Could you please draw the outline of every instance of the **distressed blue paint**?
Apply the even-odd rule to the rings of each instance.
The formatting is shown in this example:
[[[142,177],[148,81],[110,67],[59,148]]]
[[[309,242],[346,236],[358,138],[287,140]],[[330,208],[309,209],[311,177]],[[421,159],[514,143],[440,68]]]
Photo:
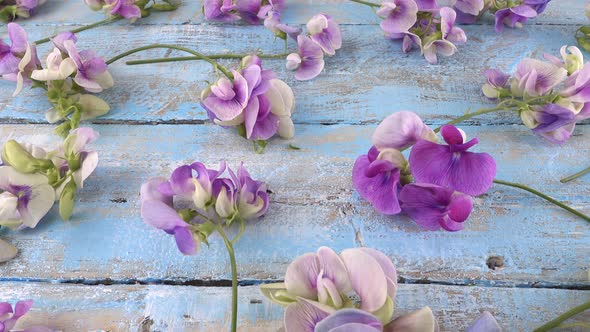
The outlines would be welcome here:
[[[468,44],[459,48],[459,53],[450,58],[442,58],[439,65],[429,65],[417,51],[402,54],[400,43],[384,39],[377,26],[344,26],[344,48],[334,57],[327,59],[325,71],[316,79],[306,82],[295,82],[292,73],[284,69],[284,60],[267,60],[264,64],[275,71],[293,87],[297,101],[294,119],[297,123],[320,123],[331,122],[354,123],[377,122],[395,110],[408,109],[418,112],[428,120],[438,123],[463,114],[467,110],[493,106],[479,91],[485,79],[480,73],[486,68],[495,67],[505,70],[511,70],[522,57],[531,56],[541,57],[544,52],[559,54],[559,48],[564,44],[573,44],[576,26],[536,26],[532,29],[511,29],[500,35],[484,25],[464,27],[471,39]],[[111,71],[116,82],[115,88],[101,94],[112,107],[111,113],[99,120],[151,121],[206,120],[206,114],[198,105],[200,90],[205,87],[205,80],[215,80],[212,68],[207,63],[197,62],[135,66],[127,66],[121,61],[112,65]],[[249,52],[259,49],[274,53],[282,52],[282,42],[273,40],[269,33],[260,27],[160,26],[118,26],[89,31],[79,42],[82,48],[89,47],[108,58],[134,47],[157,42],[177,44],[210,53],[232,50],[236,52]],[[0,82],[0,118],[45,122],[44,111],[50,107],[41,90],[27,90],[16,98],[12,97],[14,83]],[[483,117],[475,120],[482,124],[519,123],[519,119],[513,115],[500,114]],[[153,50],[129,59],[160,57],[166,55],[166,50]],[[104,34],[121,36],[116,39],[104,39]],[[239,64],[235,61],[225,63],[233,67]],[[40,29],[35,29],[34,34],[45,33]],[[42,54],[49,50],[45,44]]]
[[[141,183],[151,176],[167,175],[177,166],[197,159],[213,166],[223,157],[233,166],[243,159],[252,174],[267,181],[274,194],[272,208],[266,217],[250,225],[237,247],[242,279],[281,279],[287,265],[293,257],[326,244],[338,249],[355,246],[355,228],[360,230],[366,244],[387,252],[398,264],[402,276],[412,278],[424,277],[434,280],[460,280],[466,278],[523,283],[537,281],[578,285],[587,283],[584,253],[588,247],[588,224],[533,196],[508,188],[496,187],[484,197],[477,199],[476,210],[462,233],[430,232],[421,230],[406,218],[380,216],[353,192],[350,180],[351,167],[355,157],[367,150],[374,125],[362,126],[298,126],[296,143],[303,151],[288,150],[284,141],[274,140],[264,155],[256,155],[247,141],[239,139],[234,132],[210,125],[162,125],[150,127],[150,136],[145,136],[146,126],[96,125],[102,136],[96,145],[102,156],[100,166],[79,196],[73,221],[60,222],[54,210],[36,230],[5,235],[23,251],[18,258],[0,267],[0,275],[7,277],[40,277],[48,279],[146,279],[153,278],[161,280],[228,279],[227,258],[221,242],[214,236],[210,247],[194,258],[180,256],[172,238],[144,224],[138,214],[138,191]],[[497,158],[500,178],[528,183],[587,212],[589,192],[586,178],[569,185],[561,185],[556,179],[576,168],[578,153],[587,155],[587,126],[579,126],[576,137],[561,148],[549,146],[522,126],[498,126],[474,127],[465,126],[466,134],[480,138],[477,150],[489,152]],[[0,129],[2,136],[18,136],[23,141],[49,142],[53,139],[50,126],[3,125]],[[506,260],[506,269],[491,273],[484,263],[489,255],[503,255]],[[112,203],[115,198],[125,198],[127,203]],[[46,261],[48,265],[37,265],[37,261]],[[199,137],[214,137],[205,141]]]

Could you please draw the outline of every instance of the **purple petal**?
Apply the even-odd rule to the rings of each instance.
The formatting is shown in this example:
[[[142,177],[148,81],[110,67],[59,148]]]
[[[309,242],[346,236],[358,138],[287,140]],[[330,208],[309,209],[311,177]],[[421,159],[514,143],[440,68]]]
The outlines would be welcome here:
[[[538,132],[536,133],[555,144],[562,144],[566,142],[571,136],[575,128],[575,123],[571,123],[552,131],[546,132]]]
[[[519,16],[530,18],[536,17],[538,14],[533,8],[527,5],[520,5],[518,6],[512,7],[511,6],[510,11]]]
[[[172,198],[172,194],[166,195],[158,189],[164,184],[169,182],[164,178],[152,178],[145,183],[141,186],[140,195],[142,203],[145,201],[155,200],[163,202],[171,207],[173,202]]]
[[[427,141],[422,140],[417,143],[411,151],[409,160],[411,172],[417,182],[432,183],[474,196],[478,196],[488,191],[491,186],[496,173],[496,164],[494,159],[487,153],[475,153],[463,151],[455,151],[451,147],[444,145],[440,145]]]
[[[464,142],[464,138],[462,132],[457,128],[451,125],[444,125],[441,129],[440,131],[443,138],[447,144],[463,144]]]
[[[439,230],[441,226],[441,222],[447,215],[448,205],[453,194],[453,190],[432,184],[422,183],[412,183],[403,187],[400,193],[400,200],[403,211],[418,224],[424,228],[430,230]]]
[[[187,165],[183,165],[174,170],[172,174],[171,173],[170,184],[173,192],[177,195],[190,195],[194,190],[194,185],[192,182],[192,170],[191,166]]]
[[[251,24],[257,24],[261,21],[258,16],[261,6],[261,0],[236,0],[235,2],[236,8],[240,15],[242,19]]]
[[[539,125],[533,129],[533,132],[538,133],[553,131],[570,123],[575,122],[575,115],[570,109],[562,107],[558,105],[554,104],[547,104],[534,110],[534,116]]]
[[[492,86],[499,88],[504,88],[508,82],[510,75],[496,69],[488,69],[484,71],[484,75]]]
[[[7,27],[10,40],[12,44],[11,47],[11,51],[14,53],[25,53],[28,45],[28,39],[26,31],[17,23],[8,23]]]
[[[469,15],[472,17],[477,17],[483,9],[485,4],[483,0],[459,0],[452,6],[459,12]],[[460,23],[475,23],[473,22],[459,22]]]
[[[320,268],[323,272],[323,277],[331,280],[334,284],[338,291],[345,293],[351,290],[351,287],[346,268],[341,258],[331,249],[327,247],[320,247],[317,252],[317,256]]]
[[[261,95],[251,99],[249,104],[244,110],[244,116],[246,132],[246,138],[253,140],[265,140],[269,139],[277,133],[279,125],[279,118],[274,114],[269,111],[271,106],[266,97],[267,96]]]
[[[416,0],[416,2],[418,6],[418,10],[421,11],[425,11],[438,9],[438,7],[436,3],[436,0]]]
[[[197,241],[195,241],[194,237],[189,228],[187,224],[184,226],[179,226],[175,227],[173,231],[176,243],[178,248],[183,254],[188,255],[195,255],[198,251],[199,247]]]
[[[370,166],[371,162],[366,154],[357,158],[353,167],[353,184],[358,193],[375,208],[379,212],[383,214],[392,215],[398,214],[401,210],[398,200],[398,192],[401,186],[399,182],[400,178],[400,171],[396,169],[389,172],[380,173],[372,177],[367,177],[366,172]]]
[[[173,208],[163,202],[153,200],[155,201],[143,201],[141,208],[141,215],[144,220],[144,222],[152,226],[170,233],[178,226],[185,227],[188,225],[184,222]]]
[[[320,74],[324,67],[324,58],[323,60],[324,53],[321,47],[313,41],[308,36],[299,35],[297,39],[299,53],[302,60],[300,65],[295,74],[295,78],[298,80],[308,80],[314,78]]]
[[[378,15],[385,18],[380,25],[383,30],[387,33],[405,33],[416,23],[418,10],[418,6],[414,0],[390,0],[382,2],[382,7],[377,12]]]
[[[379,263],[373,257],[362,250],[356,249],[345,249],[340,255],[348,271],[351,284],[355,292],[360,298],[360,309],[371,312],[376,311],[383,307],[387,299],[388,293],[388,285],[386,277]]]
[[[469,327],[467,328],[466,332],[502,332],[502,328],[499,325],[496,320],[490,312],[484,311],[480,317]]]
[[[333,332],[337,331],[364,332],[382,332],[382,324],[378,318],[365,311],[357,309],[343,309],[337,311],[321,321],[316,326],[314,332]]]
[[[7,302],[0,302],[0,320],[5,315],[13,313],[13,310],[11,304]]]

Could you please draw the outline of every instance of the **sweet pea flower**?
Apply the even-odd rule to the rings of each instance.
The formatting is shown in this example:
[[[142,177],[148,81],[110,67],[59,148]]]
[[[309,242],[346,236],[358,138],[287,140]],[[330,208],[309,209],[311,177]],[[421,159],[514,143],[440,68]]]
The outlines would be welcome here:
[[[70,40],[75,44],[77,41],[77,37],[74,33],[70,32],[63,32],[50,39],[55,48],[57,48],[63,53],[67,54],[67,51],[64,45],[65,40]]]
[[[458,231],[463,229],[463,223],[469,216],[471,212],[473,204],[471,196],[460,193],[447,188],[432,184],[424,183],[413,183],[404,186],[401,190],[399,197],[402,209],[406,214],[422,227],[429,230],[439,230],[441,227],[448,231]]]
[[[324,52],[320,46],[309,37],[301,35],[297,36],[298,52],[289,54],[287,57],[286,69],[291,70],[296,70],[295,77],[298,80],[309,80],[314,78],[320,74],[324,67]]]
[[[388,34],[405,33],[416,23],[418,10],[418,6],[414,0],[387,0],[381,3],[381,7],[377,10],[376,14],[384,19],[380,24],[381,29]]]
[[[191,232],[189,224],[183,220],[173,207],[173,196],[168,194],[166,191],[161,189],[169,182],[163,178],[154,178],[142,185],[140,193],[141,197],[141,215],[145,222],[150,225],[162,230],[169,234],[174,235],[178,249],[185,255],[193,255],[198,252],[200,245],[198,238]]]
[[[496,320],[490,312],[484,311],[480,317],[469,327],[467,328],[466,332],[502,332],[502,328],[499,325]]]
[[[234,0],[235,8],[238,13],[239,17],[245,21],[253,25],[259,24],[260,20],[259,13],[262,7],[262,0]]]
[[[55,199],[55,191],[52,186],[48,184],[48,179],[45,175],[37,174],[25,174],[17,172],[12,166],[0,166],[0,225],[12,228],[35,228],[38,223],[53,206]]]
[[[533,7],[525,4],[501,9],[495,12],[495,30],[500,33],[505,25],[512,27],[522,27],[522,24],[526,22],[530,18],[536,17],[538,14]]]
[[[57,150],[50,153],[50,157],[57,168],[64,175],[71,170],[73,179],[78,189],[83,187],[84,182],[94,171],[98,164],[98,152],[88,149],[87,145],[93,143],[100,135],[91,128],[85,127],[81,127],[72,131]],[[62,187],[67,184],[67,180]]]
[[[459,23],[468,24],[476,23],[475,22],[477,18],[482,12],[484,10],[485,4],[484,0],[454,0],[452,5],[453,9],[457,12],[457,19]]]
[[[238,21],[241,17],[235,13],[236,7],[231,0],[205,0],[203,8],[204,14],[206,19],[216,21],[228,23]]]
[[[77,70],[76,63],[70,58],[62,59],[62,52],[56,47],[47,57],[46,63],[47,65],[46,69],[36,70],[32,70],[31,78],[35,80],[41,81],[64,80]]]
[[[342,37],[340,28],[338,24],[331,16],[324,14],[317,14],[308,21],[306,26],[311,40],[317,43],[326,54],[330,55],[334,55],[336,50],[340,49],[342,45]]]
[[[496,99],[500,97],[502,91],[508,87],[508,83],[511,75],[506,74],[499,70],[495,69],[489,69],[484,71],[484,75],[487,79],[487,82],[483,85],[482,90],[485,96],[491,99]]]
[[[565,87],[559,93],[561,97],[567,98],[567,100],[573,103],[579,103],[583,104],[589,102],[590,102],[590,62],[578,70],[573,73],[566,79],[565,83]]]
[[[209,169],[203,164],[198,161],[190,165],[184,165],[177,168],[172,174],[169,181],[162,185],[159,189],[168,196],[176,196],[190,198],[198,209],[205,209],[211,202],[213,198],[213,182],[227,169],[225,161],[220,163],[219,170]],[[194,172],[197,175],[193,176]]]
[[[238,191],[237,200],[237,207],[240,217],[245,220],[248,220],[260,217],[267,212],[269,204],[269,197],[266,188],[267,190],[265,182],[253,180],[252,178],[243,165],[242,162],[235,173],[230,168],[229,171]]]
[[[281,14],[279,10],[275,10],[268,11],[264,20],[264,26],[280,38],[284,39],[288,36],[296,41],[298,35],[302,33],[300,28],[292,27],[280,22]]]
[[[19,71],[18,67],[20,61],[27,49],[28,44],[28,39],[27,34],[21,26],[15,23],[9,23],[7,26],[8,33],[11,45],[6,44],[4,41],[0,40],[0,75],[5,79],[16,81],[16,75]]]
[[[448,7],[440,8],[439,12],[441,19],[441,28],[442,38],[451,42],[460,44],[466,42],[467,38],[464,31],[461,28],[454,26],[456,18],[456,12],[452,9]]]
[[[521,116],[525,125],[533,130],[533,132],[540,135],[550,141],[556,144],[562,144],[569,139],[575,127],[575,114],[569,109],[556,104],[547,104],[545,105],[536,107],[531,111],[522,113]]]
[[[107,65],[102,58],[98,56],[91,50],[78,51],[73,40],[70,39],[63,42],[64,47],[67,51],[69,57],[76,63],[77,71],[73,81],[90,93],[97,93],[101,92],[105,89],[111,88],[114,84],[112,77],[107,69]]]
[[[5,331],[7,332],[13,330],[18,320],[28,312],[31,308],[33,304],[33,300],[26,300],[17,302],[14,308],[7,302],[0,302],[0,331],[4,332]]]
[[[435,143],[424,140],[417,142],[412,149],[409,157],[410,169],[417,183],[431,183],[473,196],[479,196],[488,191],[496,174],[496,164],[493,158],[487,153],[475,153],[466,151],[478,143],[479,139],[475,138],[467,142],[463,132],[452,125],[446,125],[441,128],[442,137],[448,145]]]
[[[387,148],[402,150],[413,145],[418,141],[422,139],[437,142],[437,137],[433,130],[428,127],[416,113],[408,111],[399,111],[387,117],[379,124],[372,137],[372,141],[373,145],[380,149]]]
[[[518,63],[514,76],[514,79],[511,86],[512,93],[517,96],[521,96],[526,95],[532,97],[544,96],[567,77],[567,70],[551,63],[529,58],[525,58]]]
[[[104,0],[105,4],[103,8],[112,16],[121,16],[127,19],[133,19],[141,18],[141,9],[135,4],[135,0]]]
[[[444,7],[439,10],[441,25],[441,39],[435,34],[428,36],[424,39],[424,43],[423,50],[424,56],[429,63],[433,64],[437,64],[437,53],[446,56],[452,56],[457,50],[457,49],[454,43],[464,43],[466,40],[466,36],[463,30],[454,26],[454,23],[456,18],[456,14],[454,10],[448,7]]]
[[[562,57],[562,60],[550,54],[544,54],[544,58],[548,60],[557,66],[561,66],[567,70],[569,75],[573,74],[584,67],[584,60],[583,55],[579,48],[573,46],[569,46],[565,45],[560,48],[560,53]]]
[[[405,171],[407,167],[407,162],[399,150],[391,149],[386,149],[380,150],[374,146],[369,151],[366,155],[362,155],[358,157],[354,164],[352,178],[354,187],[360,195],[372,205],[378,212],[389,215],[393,215],[398,214],[401,210],[397,197],[402,185],[402,171]]]
[[[213,119],[217,119],[221,121],[231,121],[239,117],[248,104],[250,95],[249,92],[249,83],[245,77],[240,73],[236,71],[232,71],[233,77],[233,82],[224,77],[220,78],[216,83],[202,93],[201,100],[202,105]]]
[[[271,106],[270,111],[273,114],[278,117],[278,134],[285,139],[290,139],[294,137],[294,125],[291,116],[295,106],[295,98],[292,90],[284,81],[277,79],[273,79],[269,81],[269,88],[265,94]]]

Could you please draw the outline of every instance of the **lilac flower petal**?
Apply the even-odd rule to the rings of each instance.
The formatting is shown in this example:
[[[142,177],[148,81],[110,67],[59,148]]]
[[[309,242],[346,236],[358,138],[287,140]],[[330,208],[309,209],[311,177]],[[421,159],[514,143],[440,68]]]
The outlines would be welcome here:
[[[262,95],[251,99],[248,105],[244,110],[244,116],[246,132],[246,138],[253,140],[265,140],[269,139],[277,133],[279,125],[279,118],[274,114],[270,113],[270,104],[266,96]]]
[[[496,173],[496,164],[493,158],[487,153],[475,153],[463,151],[452,151],[449,146],[441,145],[422,140],[417,143],[411,151],[409,160],[411,172],[417,182],[432,183],[474,196],[478,196],[486,192],[491,186]]]
[[[181,253],[188,255],[195,255],[198,251],[199,248],[198,243],[194,238],[189,228],[186,224],[185,226],[179,226],[175,227],[173,231],[175,239],[177,246]]]
[[[320,74],[324,67],[324,58],[323,60],[324,53],[321,47],[306,36],[300,35],[297,39],[299,52],[301,59],[301,63],[295,74],[295,78],[298,80],[308,80],[314,78]]]
[[[10,303],[6,302],[0,302],[0,319],[4,318],[2,317],[8,314],[12,314],[13,312],[12,306]]]
[[[492,86],[499,88],[501,88],[505,87],[508,82],[510,75],[496,69],[488,69],[484,71],[484,75]]]
[[[388,295],[394,300],[396,295],[397,289],[397,273],[395,268],[392,262],[386,255],[379,251],[371,248],[364,247],[359,249],[369,255],[377,261],[385,274],[388,284]]]
[[[321,321],[329,315],[328,313],[321,310],[317,307],[305,301],[300,301],[297,302],[290,305],[285,309],[284,322],[285,332],[314,332],[317,323]]]
[[[333,281],[337,289],[345,293],[351,290],[351,285],[347,273],[347,269],[344,263],[340,257],[330,248],[326,247],[320,247],[317,252],[317,256],[319,264],[320,269],[323,270],[323,276]]]
[[[337,311],[321,321],[316,326],[314,332],[325,332],[346,331],[355,332],[353,331],[364,332],[382,332],[382,325],[379,319],[371,314],[362,310],[356,309],[343,309]]]
[[[518,6],[512,7],[511,6],[510,11],[519,16],[530,18],[536,17],[538,14],[533,8],[527,5],[520,5]]]
[[[572,123],[556,129],[552,131],[544,132],[535,132],[551,142],[555,144],[562,144],[566,142],[571,136],[575,128],[575,123]]]
[[[251,24],[257,24],[261,21],[258,16],[258,12],[260,11],[261,5],[261,0],[236,0],[235,2],[236,8],[240,15],[242,19]]]
[[[534,116],[539,125],[534,128],[532,132],[539,133],[553,131],[570,123],[575,122],[575,115],[570,109],[562,107],[558,105],[554,104],[548,104],[537,108],[534,112]]]
[[[140,192],[141,200],[142,202],[146,201],[155,200],[160,201],[172,207],[173,200],[172,198],[173,192],[167,193],[161,191],[160,188],[163,184],[169,184],[168,180],[164,178],[160,177],[161,178],[153,178],[149,180],[141,186]]]
[[[187,165],[183,165],[174,170],[172,174],[171,173],[170,184],[173,192],[177,195],[189,195],[196,189],[192,181],[192,170],[191,166]]]
[[[454,8],[463,13],[468,14],[475,17],[479,15],[480,13],[484,8],[484,1],[482,0],[457,0],[453,6]]]
[[[401,210],[397,197],[400,187],[400,174],[399,170],[395,170],[388,173],[381,173],[373,177],[366,177],[366,171],[371,163],[367,155],[362,155],[357,158],[353,167],[353,184],[358,193],[375,208],[379,212],[383,214],[392,215],[398,214]]]
[[[187,225],[180,217],[174,208],[160,201],[143,201],[141,208],[141,215],[144,221],[148,224],[159,229],[169,232],[172,232],[177,226],[186,227]]]
[[[496,320],[490,312],[484,311],[480,317],[469,327],[467,328],[466,332],[502,332],[502,328],[499,325]]]
[[[421,11],[435,10],[439,8],[438,7],[436,3],[436,0],[416,0],[416,2],[418,6],[418,10]]]
[[[356,248],[343,250],[340,255],[348,270],[351,285],[355,292],[360,298],[360,309],[371,312],[377,311],[385,304],[387,297],[388,283],[385,275],[379,263],[372,256],[361,250]]]
[[[441,226],[441,220],[447,215],[447,206],[453,191],[450,189],[431,184],[421,183],[413,183],[403,187],[400,193],[400,198],[402,209],[411,219],[424,228],[428,230],[439,230]]]
[[[378,15],[384,18],[380,25],[383,30],[387,33],[405,33],[416,23],[418,10],[418,6],[414,0],[389,0],[383,2],[381,7],[377,12]]]
[[[336,50],[340,49],[342,45],[342,37],[340,28],[338,24],[331,16],[323,14],[313,16],[307,24],[308,30],[310,34],[310,38],[319,45],[326,54],[330,55],[334,55]]]
[[[11,47],[11,52],[16,53],[25,53],[28,45],[28,39],[26,31],[19,24],[15,23],[8,23],[7,28],[10,40],[12,44]]]
[[[372,144],[381,149],[386,148],[391,148],[401,150],[409,147],[415,144],[418,140],[423,139],[432,141],[436,141],[436,136],[432,129],[425,125],[421,118],[415,112],[405,111],[399,111],[387,117],[379,124],[372,137]]]
[[[316,278],[320,271],[319,268],[319,259],[315,254],[309,253],[298,257],[288,266],[285,276],[285,286],[289,294],[309,299],[317,299],[317,292],[315,286]]]

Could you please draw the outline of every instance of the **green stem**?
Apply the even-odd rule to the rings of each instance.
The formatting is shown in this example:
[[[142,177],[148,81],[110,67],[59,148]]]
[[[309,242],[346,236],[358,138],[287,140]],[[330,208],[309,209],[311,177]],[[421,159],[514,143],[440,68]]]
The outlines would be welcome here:
[[[578,178],[586,174],[590,173],[590,167],[587,168],[570,176],[569,176],[560,180],[561,183],[566,183]]]
[[[590,301],[589,301],[581,305],[573,308],[564,313],[553,320],[534,330],[534,332],[545,332],[557,327],[564,321],[580,313],[590,309]]]
[[[202,60],[202,58],[195,56],[185,56],[183,57],[159,58],[154,59],[138,60],[133,60],[125,62],[128,65],[138,65],[160,63],[187,61]],[[246,54],[235,54],[230,53],[226,54],[214,54],[206,56],[211,59],[241,59],[248,55]],[[259,58],[264,59],[273,59],[282,58],[286,57],[289,53],[283,53],[281,54],[273,54],[269,55],[261,54],[256,54]]]
[[[494,183],[508,186],[520,189],[527,191],[544,199],[581,218],[587,221],[590,221],[590,217],[583,213],[570,207],[567,205],[544,194],[536,190],[524,185],[517,183],[509,182],[497,179],[494,179]]]
[[[500,111],[508,111],[512,109],[506,107],[505,105],[499,104],[497,107],[477,110],[477,111],[465,114],[464,115],[453,120],[448,122],[445,124],[434,129],[434,133],[438,133],[444,125],[452,125],[457,124],[476,116]]]
[[[237,268],[235,254],[232,243],[228,238],[223,230],[223,226],[218,225],[217,229],[220,235],[223,239],[227,249],[229,255],[232,275],[232,309],[231,328],[231,332],[236,332],[237,328],[238,297],[238,291]]]
[[[180,46],[164,44],[153,44],[133,49],[128,51],[120,54],[106,61],[107,64],[111,64],[123,58],[132,54],[151,49],[156,49],[160,48],[171,49],[182,51],[191,54],[200,59],[206,61],[212,65],[216,69],[220,70],[224,75],[230,79],[233,79],[233,74],[226,68],[219,64],[213,59],[207,56],[195,51],[191,49]]]
[[[381,7],[381,4],[376,3],[368,1],[360,0],[350,0],[350,1],[365,5],[372,7]]]
[[[113,16],[115,17],[110,17],[104,20],[93,23],[70,31],[70,32],[75,33],[76,33],[91,29],[108,23],[123,19],[123,17],[119,16]],[[34,43],[38,45],[41,44],[48,42],[57,35],[56,35],[49,37],[35,41]]]

